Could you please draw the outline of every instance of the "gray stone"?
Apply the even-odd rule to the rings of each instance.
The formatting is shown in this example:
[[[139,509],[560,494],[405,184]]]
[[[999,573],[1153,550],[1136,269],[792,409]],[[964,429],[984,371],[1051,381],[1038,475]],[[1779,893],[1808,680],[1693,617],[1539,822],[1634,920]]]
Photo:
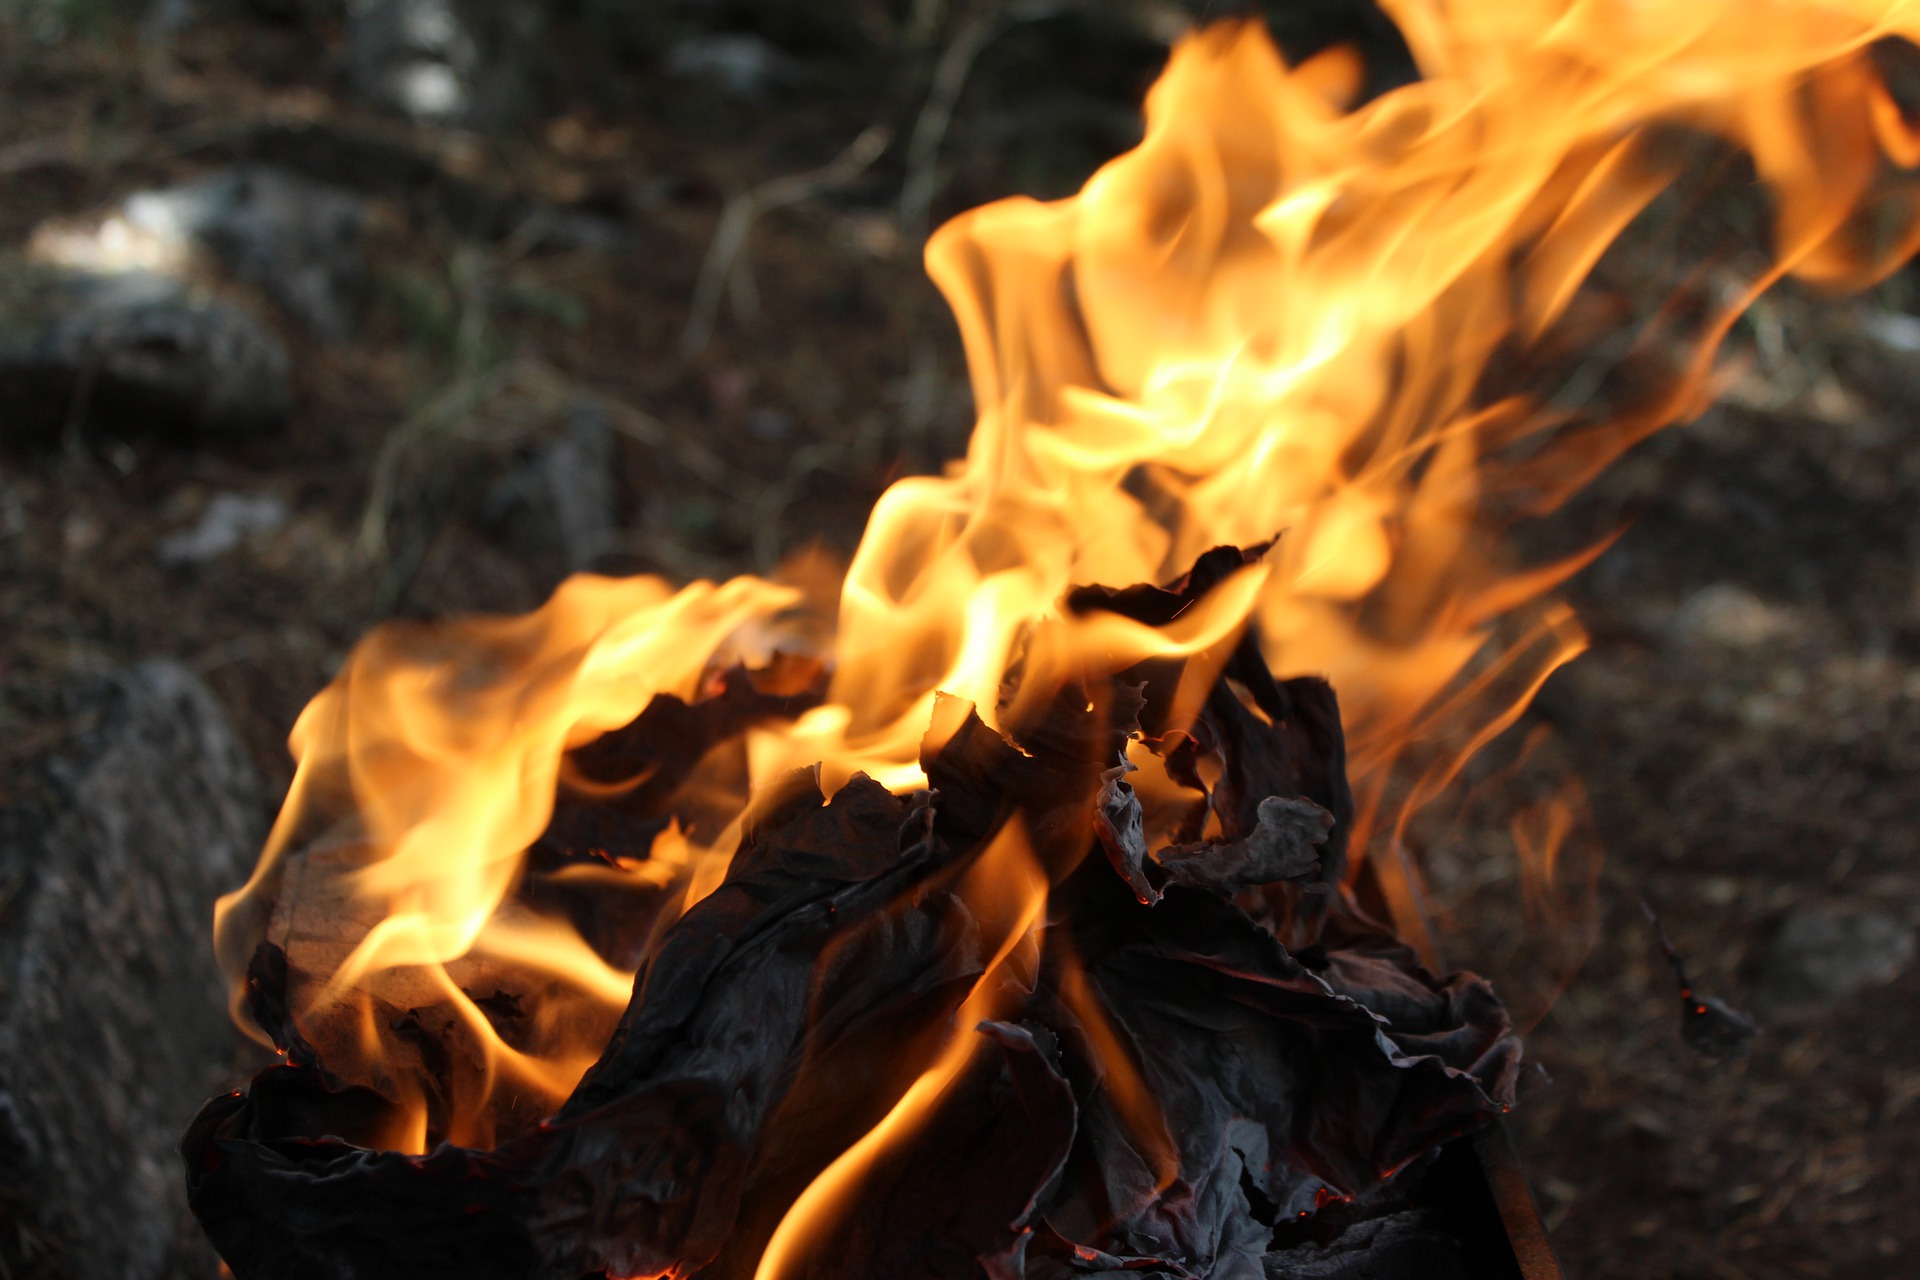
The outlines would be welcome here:
[[[274,532],[285,524],[291,513],[286,503],[276,495],[222,492],[213,496],[193,525],[162,540],[158,547],[158,557],[163,564],[178,565],[206,563],[233,551],[255,536]]]
[[[73,700],[82,740],[48,771],[47,783],[0,816],[0,882],[12,887],[0,927],[0,1202],[25,1207],[34,1238],[53,1242],[53,1273],[99,1280],[151,1280],[191,1255],[176,1142],[197,1107],[230,1069],[236,1044],[210,942],[213,899],[242,881],[263,836],[268,804],[261,780],[204,683],[176,663],[151,662],[89,681]],[[0,1239],[0,1264],[17,1265],[13,1241]]]
[[[1776,1018],[1814,1013],[1860,991],[1892,981],[1913,961],[1916,947],[1913,925],[1893,914],[1867,909],[1853,909],[1831,903],[1798,907],[1787,916],[1764,958],[1753,1001],[1762,1014]]]
[[[671,75],[704,80],[732,96],[752,100],[763,98],[771,87],[791,82],[797,77],[794,61],[769,42],[755,35],[734,33],[693,36],[676,42],[668,51],[664,66]]]
[[[350,87],[364,100],[422,123],[453,124],[485,129],[504,125],[525,112],[529,95],[527,63],[539,46],[542,18],[539,6],[508,0],[354,0],[349,13],[347,64]]]
[[[47,265],[0,257],[0,424],[0,440],[10,444],[54,444],[68,431],[91,427],[129,434],[162,434],[201,440],[241,439],[277,430],[285,424],[291,401],[286,349],[259,320],[231,304],[194,293],[176,279],[139,270],[113,271]]]
[[[1791,611],[1769,603],[1743,587],[1729,583],[1715,583],[1694,593],[1675,612],[1671,621],[1671,635],[1679,642],[1736,650],[1757,648],[1797,629]]]
[[[613,432],[602,409],[589,401],[574,407],[565,431],[527,452],[490,491],[483,511],[488,524],[523,558],[546,562],[560,573],[585,570],[615,542],[617,527]]]
[[[360,242],[370,215],[365,201],[357,195],[270,165],[239,165],[178,187],[138,193],[126,200],[123,215],[131,226],[165,240],[187,241],[205,250],[233,275],[260,288],[311,333],[335,341],[350,333],[355,296],[365,272]]]

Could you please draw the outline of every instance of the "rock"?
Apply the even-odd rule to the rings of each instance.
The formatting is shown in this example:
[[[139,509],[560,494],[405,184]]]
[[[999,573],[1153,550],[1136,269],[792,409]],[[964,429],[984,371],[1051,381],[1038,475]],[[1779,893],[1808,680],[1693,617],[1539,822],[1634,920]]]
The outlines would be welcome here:
[[[54,1272],[102,1280],[152,1280],[192,1250],[175,1147],[195,1108],[231,1067],[235,1042],[211,945],[211,908],[216,895],[241,883],[264,834],[268,802],[260,779],[207,687],[183,666],[151,662],[90,682],[74,699],[85,740],[52,770],[46,786],[0,816],[0,884],[10,886],[0,944],[0,1205],[12,1201],[55,1248]],[[16,1263],[11,1229],[0,1241],[0,1271]]]
[[[665,69],[673,76],[706,81],[731,96],[748,100],[763,99],[770,88],[792,82],[798,73],[794,61],[765,39],[751,34],[732,33],[695,36],[678,41],[666,52]]]
[[[748,433],[758,440],[775,443],[789,439],[794,435],[796,424],[792,416],[777,409],[760,408],[754,410],[748,415],[746,423]]]
[[[1771,605],[1746,589],[1730,583],[1717,583],[1695,592],[1676,611],[1671,621],[1671,632],[1678,641],[1737,649],[1757,647],[1791,632],[1796,622],[1790,611]]]
[[[360,242],[370,214],[366,202],[356,195],[271,165],[238,165],[183,186],[134,194],[125,203],[122,217],[136,230],[159,238],[190,242],[208,253],[237,278],[258,286],[315,336],[336,341],[350,332],[355,295],[365,274]]]
[[[522,557],[551,565],[555,576],[586,569],[614,543],[617,527],[613,432],[602,409],[588,401],[575,407],[565,432],[527,452],[487,495],[484,518]]]
[[[1913,961],[1916,948],[1914,930],[1909,922],[1886,912],[1815,903],[1797,908],[1788,915],[1765,956],[1754,994],[1754,1004],[1767,1016],[1778,1018],[1817,1012],[1857,992],[1892,981]]]
[[[1875,310],[1860,316],[1860,328],[1866,335],[1892,351],[1907,355],[1920,354],[1920,317],[1900,312]]]
[[[525,222],[514,228],[517,233],[525,229],[526,241],[535,249],[550,251],[583,251],[605,253],[631,251],[637,243],[633,228],[620,219],[583,210],[546,207],[528,216],[540,219],[530,227]]]
[[[349,83],[355,93],[370,103],[422,123],[454,124],[483,129],[501,127],[525,112],[529,100],[529,61],[540,46],[542,18],[539,6],[508,0],[355,0],[350,9],[347,58]]]
[[[0,258],[0,416],[0,443],[31,446],[57,443],[68,429],[91,426],[128,434],[156,433],[197,440],[237,440],[283,428],[290,406],[287,351],[255,317],[228,303],[194,294],[176,279],[142,270],[109,271],[35,263]]]
[[[205,563],[234,550],[254,535],[270,533],[284,526],[290,514],[287,503],[272,494],[250,495],[224,492],[212,496],[194,526],[161,540],[157,554],[163,564],[174,565]]]

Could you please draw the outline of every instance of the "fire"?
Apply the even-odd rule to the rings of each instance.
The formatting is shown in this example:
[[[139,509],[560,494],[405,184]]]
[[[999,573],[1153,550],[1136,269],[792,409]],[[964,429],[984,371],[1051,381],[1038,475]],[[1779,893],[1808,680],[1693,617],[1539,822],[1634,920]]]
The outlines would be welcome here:
[[[828,795],[859,771],[898,791],[922,786],[921,741],[955,731],[967,705],[990,724],[1014,723],[1082,667],[1112,672],[1151,656],[1182,658],[1204,692],[1234,639],[1251,626],[1275,671],[1324,673],[1340,693],[1359,813],[1350,835],[1406,937],[1431,946],[1406,843],[1409,822],[1449,794],[1467,758],[1513,723],[1544,680],[1584,646],[1578,622],[1549,593],[1591,556],[1519,567],[1500,536],[1512,519],[1550,511],[1623,449],[1709,402],[1718,347],[1743,307],[1788,273],[1826,287],[1856,286],[1899,264],[1920,244],[1920,138],[1874,70],[1874,41],[1920,35],[1920,4],[1882,0],[1388,0],[1425,78],[1359,106],[1354,58],[1338,49],[1289,69],[1259,27],[1224,23],[1184,38],[1146,102],[1146,138],[1062,201],[1004,200],[951,221],[927,245],[926,266],[960,320],[979,417],[967,454],[940,476],[900,480],[881,498],[843,580],[830,644],[809,644],[799,589],[749,577],[718,585],[577,576],[526,618],[383,627],[365,640],[292,731],[298,774],[256,873],[219,906],[216,941],[238,991],[258,941],[304,941],[313,980],[298,1017],[334,1063],[401,1097],[418,1121],[399,1146],[480,1145],[553,1109],[600,1053],[647,954],[645,936],[616,946],[581,935],[542,903],[570,893],[631,895],[661,928],[719,882],[757,794],[791,769],[818,766]],[[1579,289],[1612,243],[1686,168],[1701,137],[1748,154],[1776,209],[1771,264],[1695,306],[1651,310],[1634,335],[1629,385],[1575,401],[1520,385],[1500,371],[1549,366],[1588,329]],[[733,663],[764,669],[777,652],[810,653],[828,674],[819,704],[674,763],[684,815],[651,837],[651,857],[545,869],[529,856],[568,789],[634,792],[655,776],[582,777],[567,756],[654,707],[719,695]],[[827,1169],[777,1231],[760,1275],[789,1274],[784,1252],[827,1228],[892,1130],[914,1124],[965,1064],[994,992],[984,976],[938,1058],[867,1139]],[[1165,581],[1211,545],[1275,545],[1164,628],[1060,606],[1075,584]],[[990,977],[1042,940],[1047,856],[1018,849],[986,859],[1012,886],[972,891],[1004,917]],[[1529,899],[1548,902],[1576,800],[1514,819]],[[429,1097],[388,1063],[408,1036],[455,1046],[459,1097]],[[509,1038],[491,1005],[503,973],[540,998]],[[1180,788],[1136,757],[1147,807]],[[1135,1089],[1121,1102],[1148,1137],[1157,1119]]]
[[[831,1231],[835,1220],[857,1209],[859,1190],[877,1155],[939,1106],[940,1095],[963,1072],[976,1046],[977,1036],[952,1036],[936,1062],[919,1076],[882,1120],[830,1164],[798,1198],[773,1233],[755,1271],[753,1280],[773,1280],[803,1272],[801,1249]],[[993,1016],[1000,987],[1010,981],[1023,949],[1036,950],[1034,931],[1046,902],[1046,878],[1016,817],[991,840],[959,886],[960,897],[992,924],[1000,942],[955,1016],[956,1027],[968,1030]]]

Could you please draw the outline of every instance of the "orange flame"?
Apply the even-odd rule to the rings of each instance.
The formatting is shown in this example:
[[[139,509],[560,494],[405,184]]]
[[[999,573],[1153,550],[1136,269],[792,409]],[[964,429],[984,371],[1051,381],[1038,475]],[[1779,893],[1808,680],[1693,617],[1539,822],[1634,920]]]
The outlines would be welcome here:
[[[1023,944],[1030,945],[1046,901],[1046,876],[1034,859],[1023,828],[1016,817],[992,839],[958,886],[958,896],[998,939],[993,955],[955,1015],[953,1031],[936,1061],[918,1077],[882,1119],[819,1174],[796,1200],[773,1232],[754,1273],[754,1280],[775,1280],[802,1272],[803,1250],[831,1229],[833,1221],[855,1207],[861,1183],[879,1153],[903,1139],[938,1106],[942,1095],[965,1068],[976,1046],[975,1026],[992,1017],[1011,962]]]
[[[1418,875],[1402,855],[1409,824],[1585,641],[1576,620],[1547,593],[1589,558],[1516,569],[1497,536],[1508,519],[1550,510],[1633,442],[1706,404],[1716,350],[1742,308],[1788,272],[1825,286],[1858,285],[1903,260],[1920,241],[1920,140],[1873,69],[1875,40],[1920,35],[1920,5],[1903,0],[1388,0],[1425,78],[1354,108],[1354,59],[1338,49],[1288,69],[1258,26],[1222,24],[1183,39],[1146,102],[1146,138],[1064,201],[1003,200],[952,221],[929,242],[926,266],[959,318],[980,417],[965,458],[940,476],[903,479],[882,495],[843,582],[825,703],[789,723],[752,729],[739,760],[703,762],[696,780],[737,814],[754,785],[818,760],[829,791],[858,769],[897,789],[923,784],[918,752],[940,692],[973,702],[987,720],[1048,693],[1078,664],[1112,670],[1150,655],[1199,657],[1252,625],[1276,671],[1325,673],[1340,692],[1360,813],[1353,835],[1405,935],[1423,940]],[[219,906],[218,951],[237,984],[259,939],[305,943],[303,1024],[351,1027],[369,1076],[381,1080],[397,1011],[438,1002],[478,1058],[470,1098],[417,1100],[424,1116],[412,1140],[487,1141],[494,1113],[552,1105],[604,1042],[632,978],[577,936],[511,899],[553,807],[563,753],[631,720],[658,694],[695,698],[716,666],[796,640],[793,590],[754,578],[686,586],[577,577],[528,618],[380,629],[295,725],[296,780],[255,876]],[[1775,208],[1772,262],[1697,314],[1677,305],[1648,316],[1627,359],[1636,376],[1578,401],[1506,385],[1497,371],[1546,365],[1581,341],[1580,290],[1617,236],[1688,167],[1690,137],[1744,150]],[[1064,615],[1057,602],[1072,584],[1165,580],[1214,543],[1254,544],[1281,533],[1275,549],[1167,628]],[[646,863],[576,873],[654,893],[663,920],[713,886],[738,838],[738,822],[663,833]],[[493,1026],[481,987],[505,970],[560,1010],[511,1046]],[[1564,834],[1551,818],[1515,831],[1518,844],[1546,851]],[[347,937],[320,937],[306,902]]]

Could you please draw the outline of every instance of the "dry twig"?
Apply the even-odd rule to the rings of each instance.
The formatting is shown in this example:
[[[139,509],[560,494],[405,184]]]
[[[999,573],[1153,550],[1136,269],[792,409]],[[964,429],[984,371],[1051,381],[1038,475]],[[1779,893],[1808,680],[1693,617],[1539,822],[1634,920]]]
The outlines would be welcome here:
[[[732,290],[737,310],[750,311],[756,306],[750,278],[744,273],[741,255],[754,223],[763,213],[807,201],[853,182],[881,156],[891,141],[891,129],[876,124],[862,131],[832,162],[809,172],[772,179],[728,199],[700,270],[681,344],[682,353],[691,357],[705,350],[717,322],[723,293]]]
[[[918,246],[928,235],[931,203],[936,191],[938,154],[967,78],[979,56],[992,41],[1013,26],[1053,16],[1067,7],[1065,0],[1014,0],[990,4],[962,23],[936,63],[925,102],[916,119],[906,158],[906,174],[900,199],[900,225],[909,243]]]

